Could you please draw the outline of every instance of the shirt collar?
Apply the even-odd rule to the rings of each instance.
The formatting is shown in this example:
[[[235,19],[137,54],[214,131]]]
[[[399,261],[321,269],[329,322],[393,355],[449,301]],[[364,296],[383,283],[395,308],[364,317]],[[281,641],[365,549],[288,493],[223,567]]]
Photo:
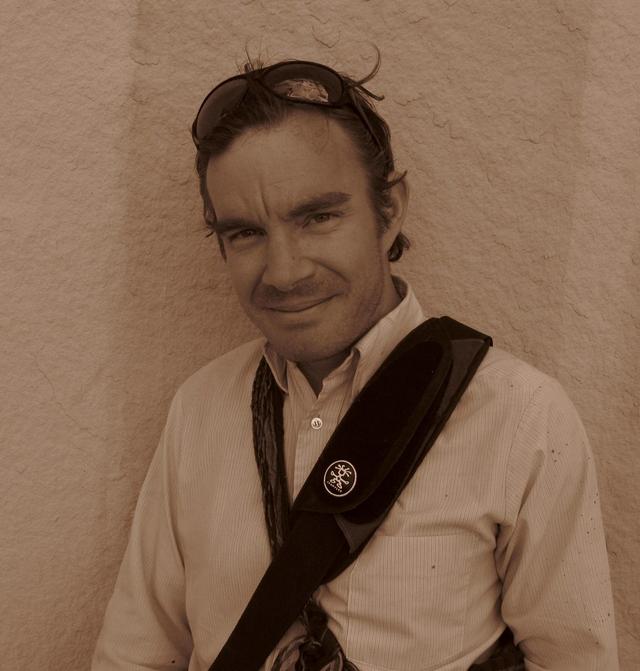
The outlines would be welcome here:
[[[381,319],[352,346],[349,356],[339,367],[328,376],[343,375],[349,369],[353,374],[352,397],[358,394],[362,388],[399,342],[412,330],[425,320],[423,311],[411,287],[399,277],[393,275],[393,281],[402,301],[390,312]],[[265,342],[263,349],[264,356],[272,371],[277,383],[284,392],[288,394],[287,366],[289,362],[277,353],[269,343]]]

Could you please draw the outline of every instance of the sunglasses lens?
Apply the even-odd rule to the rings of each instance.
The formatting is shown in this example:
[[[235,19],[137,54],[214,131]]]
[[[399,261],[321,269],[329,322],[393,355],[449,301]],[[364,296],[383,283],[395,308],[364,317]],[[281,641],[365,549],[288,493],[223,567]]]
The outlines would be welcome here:
[[[323,104],[331,104],[336,103],[341,99],[343,91],[343,84],[338,75],[327,69],[312,64],[300,63],[285,63],[265,73],[262,81],[268,88],[281,97],[290,99]]]
[[[222,118],[226,114],[234,109],[242,99],[247,89],[247,81],[243,78],[238,78],[224,82],[212,91],[203,103],[198,113],[195,128],[196,137],[201,140],[207,136],[216,126]]]

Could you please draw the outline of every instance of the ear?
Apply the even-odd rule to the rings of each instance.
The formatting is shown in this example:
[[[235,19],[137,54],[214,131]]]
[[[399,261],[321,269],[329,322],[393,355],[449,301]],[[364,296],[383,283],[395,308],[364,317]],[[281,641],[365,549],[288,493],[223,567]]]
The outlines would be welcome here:
[[[407,211],[409,196],[409,186],[406,177],[389,189],[389,196],[391,203],[387,210],[389,223],[382,236],[385,250],[388,252],[396,238],[401,231]],[[393,181],[401,177],[400,173],[395,171],[388,176],[388,181]]]

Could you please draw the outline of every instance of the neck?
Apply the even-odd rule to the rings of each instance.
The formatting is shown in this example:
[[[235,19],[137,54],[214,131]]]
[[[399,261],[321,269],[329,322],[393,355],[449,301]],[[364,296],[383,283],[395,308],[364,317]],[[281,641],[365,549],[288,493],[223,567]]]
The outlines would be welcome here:
[[[318,396],[322,388],[324,379],[346,359],[350,350],[345,350],[329,358],[317,361],[307,362],[298,362],[298,366],[301,371],[309,383],[316,396]]]

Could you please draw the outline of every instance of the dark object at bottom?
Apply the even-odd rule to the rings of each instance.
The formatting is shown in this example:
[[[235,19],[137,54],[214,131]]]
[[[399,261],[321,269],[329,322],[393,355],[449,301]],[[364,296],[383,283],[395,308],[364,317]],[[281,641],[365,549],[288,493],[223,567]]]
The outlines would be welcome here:
[[[468,671],[525,671],[524,660],[523,654],[515,644],[511,630],[507,627],[498,640],[498,647],[492,656],[485,661],[478,664],[473,664]]]

